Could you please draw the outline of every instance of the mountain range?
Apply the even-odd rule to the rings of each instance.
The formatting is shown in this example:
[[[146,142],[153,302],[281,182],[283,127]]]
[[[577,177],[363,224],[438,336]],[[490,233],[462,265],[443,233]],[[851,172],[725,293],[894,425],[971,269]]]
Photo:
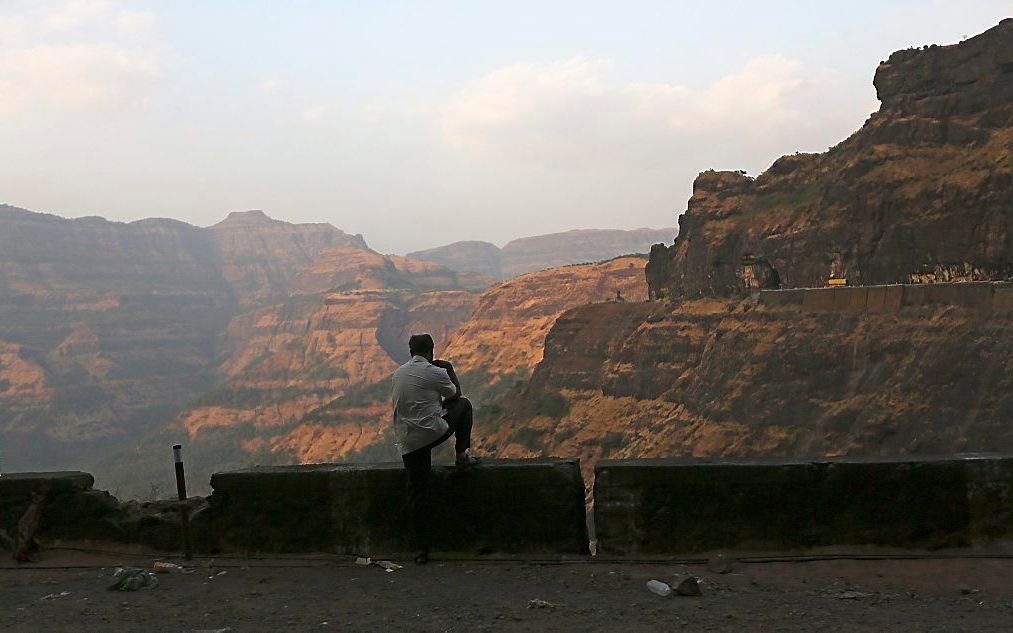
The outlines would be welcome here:
[[[204,436],[213,429],[244,429],[246,448],[266,445],[253,439],[262,429],[288,426],[347,392],[384,379],[408,354],[404,343],[409,333],[428,330],[442,343],[470,316],[484,290],[496,280],[473,273],[454,271],[433,262],[375,253],[361,236],[347,234],[327,224],[292,224],[272,219],[260,211],[237,212],[207,229],[164,218],[117,224],[94,216],[72,220],[0,205],[0,467],[7,469],[92,468],[100,460],[125,473],[112,487],[137,482],[130,470],[145,459],[118,460],[109,456],[138,453],[140,443],[170,427],[185,431],[168,442]],[[644,287],[642,268],[646,260],[638,260],[640,281]]]
[[[476,408],[476,451],[494,456],[579,455],[585,469],[607,457],[888,455],[1013,449],[1013,94],[1013,18],[958,44],[897,51],[879,65],[873,81],[882,105],[856,133],[824,153],[785,155],[754,179],[738,171],[700,173],[678,229],[651,236],[585,232],[519,240],[504,247],[468,241],[400,257],[375,253],[358,237],[326,225],[291,225],[248,211],[205,229],[165,219],[118,224],[91,217],[73,221],[0,206],[0,439],[6,467],[95,466],[100,483],[130,497],[169,488],[168,446],[183,441],[198,483],[212,470],[255,463],[392,460],[388,404],[389,374],[406,357],[405,334],[426,329],[436,335],[439,355],[453,361]],[[830,283],[848,291],[879,284],[896,296],[921,296],[920,300],[840,305],[823,287]],[[769,301],[776,289],[813,299]],[[587,246],[592,236],[602,234],[608,255]],[[648,256],[623,254],[655,240]],[[909,289],[954,284],[933,295]]]
[[[435,248],[408,253],[409,257],[434,262],[456,271],[474,273],[499,279],[504,279],[530,272],[563,265],[601,261],[622,254],[647,253],[653,244],[673,242],[677,232],[675,228],[650,229],[642,228],[633,230],[581,229],[516,239],[509,242],[501,248],[489,242],[477,241],[461,241]]]

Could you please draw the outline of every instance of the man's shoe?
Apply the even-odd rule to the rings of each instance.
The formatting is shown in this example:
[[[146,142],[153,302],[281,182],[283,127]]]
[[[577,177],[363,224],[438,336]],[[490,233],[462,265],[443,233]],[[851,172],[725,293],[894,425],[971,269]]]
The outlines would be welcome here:
[[[477,466],[481,463],[481,458],[468,455],[469,454],[464,454],[456,456],[455,463],[458,468],[469,468]]]
[[[428,551],[418,551],[413,554],[413,558],[414,562],[418,565],[423,565],[429,563],[429,555]]]

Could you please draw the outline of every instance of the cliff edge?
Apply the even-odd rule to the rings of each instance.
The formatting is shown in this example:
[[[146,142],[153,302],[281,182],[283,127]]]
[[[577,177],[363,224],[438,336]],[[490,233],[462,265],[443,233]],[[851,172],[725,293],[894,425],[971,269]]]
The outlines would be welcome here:
[[[1013,99],[1013,19],[1004,20],[990,30],[958,44],[897,51],[879,66],[873,79],[881,106],[854,135],[823,154],[797,154],[779,158],[768,170],[754,179],[741,172],[703,172],[697,179],[674,246],[654,246],[646,273],[653,298],[728,296],[759,287],[822,287],[833,277],[854,285],[948,281],[1004,280],[1013,278]]]

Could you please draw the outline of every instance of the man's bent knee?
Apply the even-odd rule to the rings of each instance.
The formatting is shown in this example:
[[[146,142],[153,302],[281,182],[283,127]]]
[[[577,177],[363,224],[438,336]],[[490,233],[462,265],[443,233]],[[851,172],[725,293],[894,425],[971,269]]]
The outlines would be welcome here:
[[[446,403],[447,414],[460,415],[468,414],[473,412],[473,405],[466,397],[461,397],[457,399]]]

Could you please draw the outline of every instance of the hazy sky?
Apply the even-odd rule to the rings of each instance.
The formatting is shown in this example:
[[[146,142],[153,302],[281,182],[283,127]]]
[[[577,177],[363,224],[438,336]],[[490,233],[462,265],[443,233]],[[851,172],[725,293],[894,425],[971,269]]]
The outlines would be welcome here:
[[[23,2],[0,0],[0,201],[68,216],[98,214],[118,221],[165,215],[200,225],[213,224],[231,210],[258,208],[289,221],[325,221],[364,236],[375,249],[398,253],[467,238],[502,243],[515,237],[575,228],[673,226],[686,203],[695,174],[707,168],[763,170],[780,154],[823,150],[847,136],[878,106],[871,81],[876,65],[896,49],[931,43],[954,43],[1013,14],[1013,1],[684,2],[664,1],[345,2],[217,0]]]

